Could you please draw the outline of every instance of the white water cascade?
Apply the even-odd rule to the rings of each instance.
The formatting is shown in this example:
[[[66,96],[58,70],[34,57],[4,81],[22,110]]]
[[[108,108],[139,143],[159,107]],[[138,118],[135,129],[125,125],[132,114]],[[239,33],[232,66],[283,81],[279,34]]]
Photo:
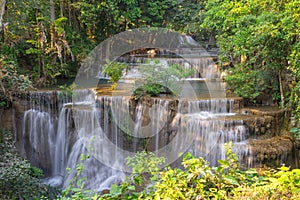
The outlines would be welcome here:
[[[236,114],[232,112],[234,100],[230,99],[211,99],[209,100],[179,101],[178,112],[172,123],[173,129],[177,129],[178,134],[188,134],[192,135],[193,139],[192,145],[189,149],[190,152],[197,157],[203,157],[209,161],[213,165],[217,165],[219,160],[225,158],[224,145],[229,142],[233,142],[233,147],[237,143],[244,142],[246,145],[246,140],[248,132],[242,120],[234,120],[230,118]],[[245,151],[235,151],[242,156],[245,156]]]
[[[192,57],[186,61],[180,62],[178,58],[169,58],[160,61],[167,66],[173,63],[178,63],[187,69],[195,67],[197,72],[186,80],[176,98],[162,97],[152,98],[145,98],[138,101],[131,98],[131,91],[126,91],[126,78],[131,80],[140,76],[133,66],[127,75],[120,80],[124,87],[119,90],[125,95],[118,95],[118,92],[110,95],[98,95],[94,89],[75,90],[73,96],[73,100],[62,93],[48,92],[32,93],[29,109],[24,113],[22,135],[20,140],[22,144],[22,152],[33,164],[42,168],[47,176],[45,183],[65,189],[77,175],[76,168],[80,165],[84,166],[80,176],[86,178],[85,188],[100,192],[109,189],[111,184],[122,182],[125,178],[125,173],[130,171],[125,165],[127,156],[132,156],[138,151],[145,150],[154,152],[158,156],[168,155],[166,159],[169,165],[179,159],[179,154],[189,151],[195,155],[205,157],[212,165],[216,165],[219,159],[225,159],[224,143],[233,142],[234,149],[242,158],[251,155],[251,150],[247,146],[248,130],[241,119],[235,118],[234,99],[226,98],[224,94],[225,86],[218,78],[218,71],[212,60],[206,54],[202,57]],[[204,53],[196,48],[184,48],[181,53],[186,55],[190,51]],[[195,45],[190,38],[186,38],[190,47]],[[106,78],[104,74],[98,73],[102,78]],[[67,168],[71,169],[69,174]]]
[[[226,99],[180,100],[175,110],[171,111],[172,100],[153,98],[148,101],[141,101],[133,105],[128,96],[102,96],[96,97],[93,91],[89,90],[76,91],[75,97],[77,100],[72,103],[61,102],[59,114],[48,105],[44,107],[34,105],[24,113],[23,132],[23,152],[31,161],[37,165],[45,166],[47,174],[50,178],[46,179],[47,183],[66,187],[75,175],[76,171],[67,172],[66,168],[75,169],[77,164],[82,162],[84,166],[83,176],[88,177],[87,188],[99,191],[109,188],[109,185],[124,180],[125,174],[118,170],[118,166],[126,162],[123,154],[118,153],[119,149],[125,149],[130,152],[136,152],[145,148],[152,151],[161,156],[167,150],[160,150],[171,143],[175,135],[191,135],[193,140],[190,147],[185,148],[196,156],[203,156],[215,166],[219,159],[224,159],[225,154],[223,145],[231,140],[237,147],[236,152],[242,156],[247,156],[252,152],[247,147],[246,140],[248,136],[247,128],[243,125],[243,121],[230,119],[234,115],[233,108],[234,100]],[[177,148],[185,149],[184,145],[189,145],[185,137],[179,137],[174,143],[172,148]],[[91,149],[96,149],[97,156],[92,155],[84,161],[80,160],[82,154],[88,154]],[[143,146],[140,140],[150,138],[148,146]],[[110,141],[115,145],[111,148],[107,148],[106,141]],[[129,134],[132,139],[123,139]],[[90,142],[93,138],[97,143]],[[114,168],[107,167],[107,163]],[[46,95],[40,92],[40,96]]]

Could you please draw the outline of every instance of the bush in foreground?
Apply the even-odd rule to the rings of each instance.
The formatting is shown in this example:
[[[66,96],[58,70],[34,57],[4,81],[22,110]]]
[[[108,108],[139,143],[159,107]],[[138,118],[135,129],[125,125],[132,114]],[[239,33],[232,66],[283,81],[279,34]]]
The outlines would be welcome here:
[[[182,163],[183,169],[167,167],[160,172],[160,166],[164,163],[164,158],[158,158],[154,154],[143,151],[138,153],[133,157],[127,158],[127,165],[132,167],[132,174],[127,177],[126,181],[118,185],[114,183],[111,187],[109,193],[100,195],[93,192],[85,190],[84,186],[86,178],[80,178],[83,165],[80,163],[76,166],[77,175],[66,190],[62,191],[61,196],[57,198],[57,192],[41,183],[39,178],[42,176],[41,170],[30,165],[29,162],[20,157],[14,152],[12,134],[4,130],[0,130],[0,151],[1,155],[0,160],[0,199],[171,199],[268,199],[300,199],[300,169],[295,169],[291,170],[287,167],[283,166],[277,169],[255,169],[241,170],[237,155],[232,152],[230,144],[226,146],[227,152],[225,160],[219,160],[219,166],[215,167],[211,167],[207,161],[202,158],[194,158],[191,154],[187,153],[184,157]],[[87,156],[82,156],[83,161]]]
[[[207,161],[202,158],[195,158],[189,153],[184,156],[182,163],[184,169],[166,167],[163,171],[159,171],[159,167],[164,162],[164,158],[157,158],[153,153],[139,152],[134,157],[128,158],[127,164],[132,167],[132,174],[122,183],[118,185],[114,184],[111,187],[109,193],[101,195],[86,193],[83,186],[79,189],[75,189],[70,193],[61,198],[66,199],[146,199],[167,199],[171,200],[176,199],[272,199],[300,199],[300,169],[295,169],[291,170],[287,167],[283,166],[277,169],[255,169],[241,170],[237,155],[232,152],[231,145],[227,145],[227,152],[225,160],[219,160],[219,166],[215,167],[211,167]]]
[[[40,178],[43,175],[41,169],[32,166],[29,162],[18,155],[15,151],[12,133],[3,129],[0,129],[0,192],[0,199],[39,199],[44,198],[51,199],[55,198],[55,194],[53,189],[41,183]]]

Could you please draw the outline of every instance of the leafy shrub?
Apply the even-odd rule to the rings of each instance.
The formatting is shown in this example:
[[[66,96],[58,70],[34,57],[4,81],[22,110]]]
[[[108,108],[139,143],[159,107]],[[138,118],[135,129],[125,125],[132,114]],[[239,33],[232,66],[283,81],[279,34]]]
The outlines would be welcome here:
[[[14,152],[13,137],[11,132],[1,129],[0,132],[0,151],[1,155],[0,160],[0,199],[36,199],[47,198],[51,199],[55,198],[57,191],[41,183],[40,178],[43,175],[41,169],[34,167],[26,160],[22,158]]]
[[[116,87],[117,83],[120,79],[122,77],[123,71],[127,68],[127,64],[126,63],[122,63],[114,61],[109,62],[109,60],[103,67],[103,72],[109,76],[111,82],[113,83],[112,88],[113,90]]]
[[[165,65],[156,59],[157,60],[153,60],[145,65],[139,66],[141,75],[142,75],[142,80],[136,81],[135,86],[134,94],[137,100],[143,96],[157,96],[161,93],[170,94],[177,96],[180,94],[182,88],[180,87],[182,86],[179,82],[186,78],[190,76],[194,73],[194,69],[184,69],[181,65],[177,64]]]
[[[76,172],[75,175],[70,181],[67,188],[63,190],[59,199],[64,200],[73,199],[88,200],[93,199],[97,199],[97,195],[90,191],[85,189],[85,181],[87,181],[86,177],[82,177],[82,172],[84,169],[84,161],[89,158],[89,155],[87,155],[81,154],[80,161],[73,170]],[[70,173],[71,173],[72,168],[67,168],[69,174]]]
[[[125,182],[121,183],[120,185],[114,184],[112,185],[109,193],[101,196],[101,198],[106,199],[138,199],[149,192],[151,189],[150,187],[148,191],[144,189],[150,182],[156,181],[157,175],[165,161],[164,157],[157,157],[153,152],[140,151],[142,152],[137,152],[135,156],[127,158],[126,164],[132,168],[132,174],[127,178]]]
[[[233,153],[230,144],[227,147],[226,160],[219,160],[219,166],[215,167],[211,167],[207,161],[202,158],[195,158],[189,153],[185,155],[182,164],[184,169],[173,168],[168,168],[161,172],[155,174],[155,182],[151,184],[141,192],[132,192],[133,188],[127,191],[123,184],[122,194],[127,194],[126,199],[299,199],[300,195],[300,169],[295,169],[291,170],[284,166],[277,170],[271,169],[266,169],[262,172],[256,169],[240,170],[240,164],[238,161],[237,155]],[[130,164],[136,168],[145,169],[143,164],[141,164],[143,159],[138,159],[138,162],[135,161]],[[120,194],[118,197],[125,197]],[[129,189],[128,184],[126,189]],[[128,161],[131,162],[130,158]]]
[[[134,93],[136,99],[140,99],[143,96],[159,96],[160,92],[161,93],[163,85],[162,87],[161,85],[154,83],[144,83],[146,84],[142,85],[135,90]]]
[[[175,168],[174,170],[170,168],[166,171],[162,172],[157,183],[155,185],[155,198],[162,199],[223,199],[230,195],[233,189],[240,186],[246,178],[243,173],[239,169],[239,165],[237,157],[231,150],[230,145],[227,148],[227,156],[225,160],[219,160],[220,166],[216,167],[211,167],[207,161],[202,158],[194,158],[189,152],[184,156],[182,164],[184,166],[184,170]]]
[[[267,170],[264,172],[264,176],[260,177],[261,181],[251,184],[253,185],[236,188],[233,192],[234,199],[258,199],[300,199],[300,169],[295,169],[291,170],[287,167],[283,166],[276,170]]]
[[[8,59],[7,56],[0,56],[0,107],[2,106],[9,105],[9,102],[13,101],[12,100],[14,95],[18,95],[30,88],[32,88],[32,83],[29,79],[28,76],[22,75],[17,71],[17,65],[16,61]]]
[[[62,199],[149,199],[222,199],[300,199],[300,169],[295,169],[291,170],[287,167],[283,166],[277,170],[273,169],[255,169],[241,170],[237,155],[232,152],[231,143],[226,146],[227,152],[225,160],[219,160],[219,166],[215,167],[211,167],[207,161],[202,158],[195,158],[188,152],[184,157],[182,163],[184,169],[172,168],[168,167],[160,172],[160,168],[165,159],[156,157],[153,153],[139,152],[133,157],[127,159],[127,165],[132,166],[132,173],[121,185],[113,184],[108,194],[99,195],[95,194],[92,196],[81,188],[70,188],[73,193],[68,197],[62,197]],[[79,171],[82,169],[79,164]],[[151,175],[147,177],[145,173]],[[84,182],[79,182],[81,186]]]

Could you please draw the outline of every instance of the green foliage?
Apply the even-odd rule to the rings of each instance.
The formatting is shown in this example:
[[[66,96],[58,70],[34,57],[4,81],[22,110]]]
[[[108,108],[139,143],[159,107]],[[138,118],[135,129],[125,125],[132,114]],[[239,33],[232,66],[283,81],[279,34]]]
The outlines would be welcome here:
[[[289,167],[282,166],[276,171],[266,171],[263,177],[260,182],[257,182],[251,185],[237,188],[233,191],[234,199],[238,199],[242,198],[249,199],[299,199],[300,195],[300,170],[298,169],[289,170]]]
[[[76,86],[75,83],[70,84],[72,85],[66,86],[68,85],[63,85],[58,87],[60,91],[59,96],[61,97],[65,97],[71,99],[73,98],[74,94],[74,90]]]
[[[262,73],[257,70],[255,71],[250,69],[244,68],[240,65],[236,65],[234,69],[230,70],[235,75],[232,75],[225,77],[226,82],[227,82],[232,90],[239,96],[255,101],[256,97],[260,96],[262,90],[266,89],[267,85],[264,80],[266,80],[260,77],[260,73]],[[259,82],[258,79],[261,78],[261,84],[256,84]]]
[[[72,173],[72,170],[75,170],[76,174],[75,175],[70,181],[67,188],[63,190],[61,195],[59,199],[63,200],[74,199],[88,200],[93,199],[97,199],[96,194],[95,194],[89,190],[86,190],[85,187],[85,181],[87,181],[86,177],[82,177],[81,175],[83,170],[84,170],[84,161],[89,158],[89,155],[86,155],[82,154],[80,158],[80,162],[76,164],[76,169],[71,169],[69,168],[67,169],[69,173]]]
[[[220,63],[229,62],[234,65],[234,69],[229,69],[229,74],[226,80],[230,87],[238,94],[244,97],[254,100],[259,95],[269,90],[276,101],[280,101],[281,106],[285,106],[285,93],[288,93],[282,83],[283,78],[281,73],[287,73],[288,61],[289,57],[293,56],[293,50],[299,42],[299,37],[295,37],[298,28],[297,27],[299,11],[295,5],[299,5],[299,0],[283,1],[270,1],[266,0],[260,1],[256,0],[238,1],[240,0],[230,1],[209,0],[207,4],[204,23],[201,26],[211,29],[216,36],[218,45],[220,49]]]
[[[165,66],[156,59],[146,64],[146,66],[142,65],[139,66],[141,75],[142,75],[142,79],[136,82],[134,93],[137,100],[143,96],[157,96],[161,93],[163,93],[179,95],[180,89],[180,84],[177,84],[184,78],[188,77],[193,73],[193,69],[184,69],[180,64],[174,64],[169,66]],[[109,76],[111,82],[113,83],[112,88],[113,89],[116,87],[117,83],[125,72],[123,71],[127,70],[128,66],[127,64],[114,61],[112,62],[107,62],[103,67],[103,72]]]
[[[111,82],[113,83],[112,88],[113,90],[116,87],[117,83],[120,79],[121,78],[123,73],[126,68],[127,70],[128,65],[125,63],[121,63],[114,61],[110,62],[108,61],[103,67],[103,72],[109,76]]]
[[[159,180],[155,186],[155,198],[160,199],[158,198],[166,199],[164,198],[177,199],[195,199],[199,198],[208,199],[225,199],[231,192],[234,188],[238,187],[243,184],[244,178],[243,174],[239,169],[239,165],[238,160],[236,156],[231,150],[230,146],[228,146],[226,160],[219,160],[220,166],[216,167],[210,167],[209,163],[202,158],[195,158],[189,153],[184,156],[182,164],[184,166],[184,170],[178,169],[170,169],[164,172],[162,172]]]
[[[300,129],[296,127],[294,127],[289,131],[294,134],[296,138],[300,139]]]
[[[36,83],[36,85],[53,85],[57,83],[56,79],[60,76],[70,76],[70,74],[67,63],[66,59],[62,58],[69,56],[71,62],[75,59],[72,51],[66,39],[65,30],[65,26],[67,18],[63,17],[59,17],[52,22],[49,18],[45,17],[41,12],[39,17],[36,17],[36,21],[31,23],[34,23],[32,33],[33,37],[25,41],[28,45],[28,49],[25,50],[25,54],[28,56],[36,59],[34,63],[32,61],[32,67],[37,69],[33,74],[32,78]],[[46,40],[48,36],[51,40]],[[56,62],[58,59],[60,63]]]
[[[291,1],[285,5],[285,18],[282,19],[283,23],[283,29],[288,33],[285,37],[288,42],[293,43],[295,44],[289,49],[291,53],[290,53],[288,58],[290,63],[289,62],[288,68],[292,73],[295,77],[292,84],[293,86],[293,90],[290,96],[290,106],[294,109],[294,113],[296,117],[298,124],[300,121],[300,99],[299,101],[300,95],[300,82],[299,84],[300,76],[300,70],[299,66],[300,54],[300,44],[299,35],[300,33],[299,28],[300,18],[299,20],[300,10],[299,6],[300,2],[298,1]]]
[[[32,88],[32,83],[27,76],[20,74],[17,70],[16,62],[12,60],[10,60],[5,57],[0,57],[0,93],[1,95],[0,100],[2,105],[8,105],[8,103],[12,101],[14,95],[18,95],[30,88]]]
[[[116,34],[129,29],[144,27],[166,27],[183,32],[193,34],[199,30],[198,25],[203,17],[203,13],[198,15],[199,10],[203,10],[205,3],[198,1],[156,0],[152,1],[142,0],[111,0],[89,1],[84,0],[66,1],[59,1],[54,4],[54,18],[53,20],[50,1],[24,0],[12,0],[6,2],[6,7],[4,15],[3,23],[8,24],[3,30],[0,35],[0,39],[4,47],[14,49],[17,58],[16,62],[19,66],[21,71],[28,72],[30,80],[37,86],[45,86],[57,84],[56,78],[74,78],[81,63],[89,52],[98,44],[104,40]]]
[[[162,92],[160,91],[166,90],[162,85],[155,83],[146,83],[140,86],[136,89],[134,91],[135,99],[139,99],[144,96],[148,96],[148,95],[153,97],[154,96],[160,96],[158,95]]]
[[[44,185],[41,183],[40,178],[43,175],[41,169],[31,166],[29,162],[18,155],[15,151],[14,142],[12,133],[3,129],[0,129],[0,155],[1,153],[0,162],[0,199],[40,199],[44,198],[51,199],[55,198],[57,193],[54,189]]]
[[[207,1],[197,0],[185,0],[183,1],[178,1],[175,5],[174,3],[172,9],[170,9],[168,14],[169,14],[168,23],[167,27],[180,32],[191,35],[198,41],[209,40],[210,38],[210,31],[205,28],[201,27],[201,22],[202,24],[205,16],[205,6],[207,3]]]
[[[56,78],[72,78],[76,75],[78,68],[88,54],[97,44],[110,37],[125,30],[142,27],[166,27],[186,33],[191,34],[195,34],[200,31],[198,26],[204,15],[199,13],[203,8],[206,2],[198,1],[156,0],[152,1],[142,0],[111,0],[89,1],[84,0],[66,1],[59,1],[54,4],[54,17],[52,11],[53,7],[49,1],[43,0],[39,1],[35,0],[12,0],[6,2],[6,7],[3,22],[6,25],[0,35],[0,40],[6,48],[15,49],[15,54],[17,58],[17,62],[21,70],[29,72],[31,81],[38,86],[45,86],[56,84]]]
[[[181,65],[177,64],[165,65],[156,59],[144,65],[139,66],[141,75],[142,75],[142,80],[136,82],[134,93],[137,100],[143,96],[158,96],[160,93],[171,94],[178,96],[180,93],[183,79],[193,74],[194,70],[192,69],[184,69]]]
[[[241,170],[237,155],[233,153],[231,146],[231,142],[225,146],[226,150],[226,156],[225,160],[219,160],[219,166],[215,167],[211,167],[207,161],[202,158],[195,158],[189,153],[184,155],[182,163],[184,169],[173,168],[169,167],[161,171],[161,166],[165,159],[156,157],[153,153],[139,152],[133,157],[127,158],[127,165],[132,167],[132,174],[122,184],[113,184],[110,189],[110,193],[99,195],[95,194],[91,195],[88,191],[84,191],[84,179],[77,179],[83,169],[82,163],[77,165],[77,174],[73,180],[71,185],[63,192],[61,199],[131,199],[206,199],[280,199],[299,199],[300,195],[300,169],[295,169],[291,170],[287,167],[283,166],[277,169],[253,169]],[[144,174],[150,171],[151,178]],[[82,160],[87,159],[83,155]],[[145,178],[151,179],[147,181]]]
[[[43,85],[56,84],[56,78],[59,77],[65,76],[69,77],[75,74],[69,74],[73,71],[75,58],[67,39],[67,35],[72,31],[70,28],[66,34],[67,27],[72,24],[67,22],[69,19],[63,16],[58,17],[53,20],[50,17],[50,1],[39,1],[33,0],[27,1],[13,0],[11,1],[6,1],[6,9],[3,21],[8,24],[1,34],[1,47],[12,48],[15,50],[15,54],[17,58],[16,62],[22,71],[29,71],[31,81],[34,81],[34,85]],[[63,3],[59,11],[63,12],[64,10]],[[72,37],[73,41],[74,43],[76,37]],[[1,55],[5,52],[1,51]],[[71,15],[71,9],[69,13]]]
[[[157,177],[158,173],[162,167],[165,161],[164,157],[159,157],[155,156],[155,154],[151,152],[142,151],[137,153],[132,157],[128,157],[126,164],[132,168],[132,174],[127,178],[125,182],[124,182],[119,185],[113,184],[110,189],[110,193],[100,196],[104,199],[145,199],[144,196],[148,193],[143,190],[149,183],[149,181],[155,181]],[[142,189],[137,188],[143,188]],[[151,188],[148,189],[151,190]]]
[[[176,11],[175,7],[178,3],[178,1],[174,0],[163,0],[157,1],[159,0],[152,1],[142,0],[140,2],[141,16],[139,20],[141,26],[146,27],[146,26],[159,27],[164,27],[167,25],[166,20],[171,18],[170,15],[170,10],[174,9]]]
[[[153,173],[157,173],[161,168],[165,161],[165,160],[162,156],[161,158],[156,156],[155,155],[155,154],[151,152],[142,151],[137,153],[132,157],[128,157],[127,160],[126,164],[132,168],[132,173],[135,174],[140,174],[148,172]]]
[[[145,193],[140,197],[144,199],[172,199],[299,199],[300,179],[300,169],[295,169],[290,171],[288,167],[282,167],[278,169],[280,171],[272,170],[266,170],[262,173],[254,169],[249,169],[245,171],[240,170],[240,165],[237,156],[231,151],[231,143],[227,147],[226,160],[219,160],[219,167],[211,167],[208,162],[201,158],[195,158],[190,154],[185,155],[182,163],[185,169],[172,169],[170,168],[160,173],[160,174],[152,190],[147,190],[152,192]]]
[[[132,185],[132,182],[128,180],[119,185],[115,184],[113,184],[111,185],[110,192],[107,194],[101,195],[100,199],[108,199],[113,200],[124,199],[128,200],[133,199],[138,199],[139,193],[135,192],[136,189],[134,185]]]

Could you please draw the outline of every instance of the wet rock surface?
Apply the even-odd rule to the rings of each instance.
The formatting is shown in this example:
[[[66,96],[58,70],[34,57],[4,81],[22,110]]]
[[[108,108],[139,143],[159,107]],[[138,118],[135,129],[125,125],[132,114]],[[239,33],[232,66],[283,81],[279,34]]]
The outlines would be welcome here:
[[[288,166],[295,166],[295,164],[291,159],[293,155],[294,144],[294,140],[293,136],[287,133],[286,134],[279,136],[275,136],[271,138],[256,140],[258,139],[250,139],[249,143],[251,147],[253,159],[254,163],[256,163],[255,166],[263,167],[266,166],[279,166],[282,164],[284,164]]]

